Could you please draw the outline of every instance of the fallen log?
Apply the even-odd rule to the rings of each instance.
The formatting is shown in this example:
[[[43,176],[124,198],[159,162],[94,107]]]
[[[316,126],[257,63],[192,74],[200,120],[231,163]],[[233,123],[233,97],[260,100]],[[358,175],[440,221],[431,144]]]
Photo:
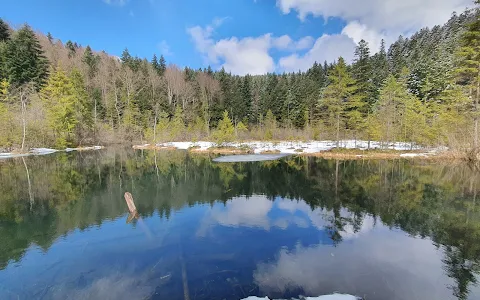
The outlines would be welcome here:
[[[133,200],[133,196],[129,192],[125,192],[124,197],[128,207],[131,214],[135,215],[137,214],[137,210]]]

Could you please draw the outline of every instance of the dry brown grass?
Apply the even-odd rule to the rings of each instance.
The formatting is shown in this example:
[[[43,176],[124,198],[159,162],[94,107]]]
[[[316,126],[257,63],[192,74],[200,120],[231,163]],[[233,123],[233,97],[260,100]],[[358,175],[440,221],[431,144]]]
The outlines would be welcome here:
[[[282,152],[279,150],[265,150],[267,151],[262,151],[261,154],[278,154]]]
[[[325,151],[314,153],[299,153],[298,155],[306,156],[321,157],[327,159],[356,160],[374,159],[381,160],[399,159],[416,160],[461,160],[465,157],[460,152],[452,151],[444,151],[437,153],[425,153],[425,155],[411,156],[400,156],[403,154],[422,154],[425,152],[419,151],[408,151],[386,150],[370,150],[348,149],[335,149],[330,151]]]

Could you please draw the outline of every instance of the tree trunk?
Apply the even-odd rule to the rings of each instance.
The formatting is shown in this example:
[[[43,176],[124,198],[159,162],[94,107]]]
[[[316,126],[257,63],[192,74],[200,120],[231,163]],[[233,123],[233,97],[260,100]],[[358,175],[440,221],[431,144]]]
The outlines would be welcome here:
[[[338,179],[339,175],[338,177],[339,169],[339,160],[336,160],[335,173],[335,195],[337,199],[338,195]]]
[[[337,123],[336,138],[336,147],[338,150],[339,146],[339,133],[340,119],[340,115],[341,114],[337,113]]]
[[[477,148],[478,148],[478,114],[479,113],[478,109],[480,94],[480,67],[479,65],[478,75],[476,92],[475,103],[475,107],[474,130],[474,147]]]
[[[34,199],[32,191],[30,178],[29,173],[29,171],[26,163],[24,157],[22,157],[22,160],[24,164],[26,171],[27,178],[28,184],[28,189],[30,204],[30,210],[32,210],[34,203]]]
[[[153,133],[154,137],[153,138],[154,144],[156,147],[156,134],[157,120],[158,114],[158,110],[156,107],[155,112],[154,122]]]
[[[115,107],[117,114],[117,124],[120,124],[120,113],[118,105],[118,93],[116,83],[114,83],[115,100]]]
[[[21,104],[22,122],[23,131],[22,142],[21,150],[22,152],[24,151],[26,135],[26,100],[23,98],[25,97],[22,92],[21,97]]]

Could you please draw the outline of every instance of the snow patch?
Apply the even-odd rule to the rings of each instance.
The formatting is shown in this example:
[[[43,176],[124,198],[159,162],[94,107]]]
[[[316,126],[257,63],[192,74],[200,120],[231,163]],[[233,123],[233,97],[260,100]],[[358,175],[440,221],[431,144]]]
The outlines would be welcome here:
[[[337,293],[330,295],[326,295],[315,297],[301,297],[297,300],[357,300],[362,299],[355,296],[350,295],[346,294],[338,294]],[[253,296],[252,296],[245,298],[241,300],[271,300],[267,297],[261,298]]]
[[[91,147],[69,148],[63,149],[65,150],[60,150],[48,148],[32,148],[29,152],[25,153],[0,153],[0,159],[13,158],[18,157],[22,157],[34,155],[43,155],[50,154],[63,151],[67,152],[76,151],[98,150],[105,148],[102,146],[91,146]]]
[[[305,142],[297,141],[281,141],[277,142],[255,141],[249,141],[247,142],[237,142],[227,143],[223,146],[237,148],[251,148],[255,154],[266,152],[275,152],[292,154],[299,153],[313,153],[330,150],[336,148],[336,141],[309,141]],[[389,144],[372,141],[370,142],[366,141],[344,140],[339,142],[339,147],[349,149],[359,149],[363,150],[370,149],[409,150],[417,150],[422,148],[414,143],[398,142]],[[216,146],[214,142],[201,141],[197,142],[173,142],[157,144],[157,146],[164,147],[173,147],[184,150],[195,147],[201,150],[206,150]]]
[[[40,155],[45,154],[49,154],[57,152],[58,150],[53,149],[49,148],[34,148],[30,150],[30,153]]]

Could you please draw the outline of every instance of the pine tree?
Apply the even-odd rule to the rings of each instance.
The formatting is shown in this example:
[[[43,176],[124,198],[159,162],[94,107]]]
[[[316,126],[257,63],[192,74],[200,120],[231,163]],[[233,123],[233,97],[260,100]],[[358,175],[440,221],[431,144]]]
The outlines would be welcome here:
[[[158,74],[161,76],[163,76],[165,73],[167,67],[166,65],[166,61],[163,55],[161,55],[159,61]]]
[[[182,105],[177,105],[174,116],[173,117],[170,128],[171,138],[174,140],[179,138],[183,136],[185,129],[185,125],[183,117],[183,112],[181,106]]]
[[[405,57],[403,52],[405,47],[405,39],[401,36],[400,36],[397,41],[392,44],[389,49],[387,55],[389,66],[389,71],[397,77],[400,75],[401,71],[406,65]]]
[[[271,140],[274,138],[276,129],[277,127],[276,123],[276,119],[271,110],[268,110],[265,116],[264,121],[265,130],[264,133],[264,138],[267,140]]]
[[[243,79],[241,86],[241,101],[239,106],[237,106],[238,111],[235,114],[239,121],[246,119],[250,122],[252,118],[251,109],[252,99],[252,95],[251,82],[252,80],[250,75],[246,75]]]
[[[379,121],[382,141],[389,142],[402,140],[407,142],[426,142],[421,136],[419,132],[426,132],[425,118],[422,117],[422,108],[424,107],[418,99],[408,91],[407,84],[405,79],[397,80],[393,75],[389,75],[381,91],[376,113]],[[408,73],[404,69],[403,74]]]
[[[380,90],[383,84],[389,73],[387,55],[385,46],[385,42],[382,38],[380,50],[372,58],[372,77],[373,91],[372,95],[374,99],[374,103],[378,101],[379,94],[379,90]]]
[[[155,72],[159,72],[159,65],[158,60],[156,54],[154,54],[152,60],[151,59],[151,64],[154,69],[155,70],[157,71]]]
[[[279,109],[277,101],[277,85],[279,84],[278,75],[274,74],[266,74],[265,85],[264,90],[261,96],[260,111],[261,115],[265,115],[268,110],[274,111]]]
[[[90,78],[94,77],[98,69],[99,57],[93,54],[93,52],[89,45],[85,49],[82,61],[84,63],[88,66],[88,74]]]
[[[34,33],[28,25],[25,25],[15,33],[11,41],[7,45],[5,57],[5,71],[9,81],[12,85],[19,86],[29,82],[33,82],[38,90],[43,85],[48,75],[48,62],[44,55],[42,48]]]
[[[328,78],[330,83],[325,90],[319,104],[326,108],[327,112],[333,117],[334,124],[336,133],[336,146],[339,147],[340,135],[340,126],[344,119],[348,107],[348,103],[353,100],[353,96],[357,89],[355,81],[350,74],[347,69],[346,63],[342,57],[340,57],[337,63],[330,72]]]
[[[124,51],[123,51],[120,59],[122,64],[128,67],[133,70],[135,67],[135,58],[133,58],[129,52],[128,48],[125,48]]]
[[[223,146],[226,144],[224,143],[232,142],[235,138],[235,128],[229,116],[227,111],[224,111],[222,120],[220,120],[217,127],[212,136],[213,139],[218,146]]]
[[[8,25],[0,18],[0,42],[4,41],[8,41],[10,38],[10,29]]]
[[[461,39],[461,47],[458,52],[457,55],[460,61],[457,71],[460,83],[467,86],[470,92],[470,96],[473,101],[472,110],[472,114],[474,122],[474,147],[477,148],[480,146],[478,141],[479,135],[479,124],[478,124],[480,116],[480,17],[480,7],[477,5],[476,10],[477,18],[470,24]],[[476,0],[476,5],[480,4],[480,0]]]
[[[213,71],[210,65],[207,67],[206,73],[209,75],[213,75]]]
[[[357,95],[360,99],[360,101],[364,101],[367,105],[368,111],[372,107],[375,101],[374,92],[373,94],[374,89],[372,80],[373,76],[372,71],[372,67],[370,55],[370,50],[368,44],[365,40],[361,40],[355,50],[355,56],[354,63],[352,67],[353,75],[356,81],[357,89]]]
[[[47,34],[47,38],[52,45],[53,42],[53,37],[49,31]]]
[[[55,143],[58,148],[65,148],[73,143],[73,133],[78,121],[76,117],[76,107],[79,100],[73,84],[72,82],[61,69],[57,68],[49,78],[47,83],[41,92],[41,97],[45,105],[47,116],[47,121],[54,134]]]
[[[0,41],[0,80],[7,79],[8,75],[6,69],[6,61],[7,47],[7,43],[5,42]]]
[[[89,99],[87,91],[85,85],[84,79],[82,75],[79,70],[73,69],[69,77],[73,87],[75,99],[75,119],[78,120],[75,131],[78,140],[80,141],[91,132],[93,128],[94,122],[92,114],[93,106]]]
[[[71,58],[75,56],[76,52],[76,48],[74,44],[73,45],[72,41],[68,40],[65,45],[66,49],[68,49],[68,54],[69,58]]]

